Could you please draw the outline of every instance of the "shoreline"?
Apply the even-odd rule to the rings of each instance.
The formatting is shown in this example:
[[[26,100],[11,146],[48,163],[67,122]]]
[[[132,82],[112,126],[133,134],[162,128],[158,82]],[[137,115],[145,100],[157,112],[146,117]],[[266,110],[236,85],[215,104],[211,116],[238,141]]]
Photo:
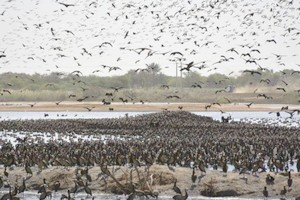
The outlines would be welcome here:
[[[70,111],[83,112],[92,112],[104,112],[106,111],[111,112],[115,111],[122,112],[155,112],[159,111],[168,110],[173,111],[181,109],[186,111],[195,112],[223,112],[229,111],[233,112],[238,111],[250,112],[267,111],[271,112],[280,111],[282,107],[287,106],[291,109],[300,109],[300,105],[273,104],[253,104],[248,108],[246,103],[233,103],[229,104],[213,105],[209,108],[204,108],[211,103],[192,103],[188,102],[184,103],[165,103],[161,102],[141,103],[124,103],[114,102],[109,105],[104,105],[99,102],[76,102],[67,101],[59,103],[57,106],[56,102],[0,102],[0,112],[5,111],[32,111],[49,112],[53,111],[62,112]]]
[[[197,180],[193,183],[190,176],[193,170],[185,167],[172,167],[172,170],[165,165],[159,165],[155,164],[150,167],[149,172],[153,178],[151,181],[144,173],[145,167],[139,167],[137,168],[142,178],[144,177],[148,183],[153,183],[149,186],[151,190],[158,193],[160,198],[163,197],[170,199],[176,194],[173,189],[174,180],[177,180],[177,185],[182,191],[186,188],[190,199],[222,199],[226,198],[231,199],[263,199],[263,192],[264,186],[267,186],[270,199],[277,199],[281,198],[280,191],[286,186],[288,191],[285,198],[291,199],[300,197],[300,191],[296,189],[300,184],[300,172],[292,172],[293,184],[291,188],[287,187],[286,182],[288,178],[286,172],[275,173],[273,172],[259,172],[257,176],[250,173],[242,175],[235,171],[224,173],[219,170],[206,170],[205,174],[196,169]],[[15,167],[15,169],[8,171],[9,177],[4,182],[8,181],[14,182],[18,176],[19,187],[22,183],[22,177],[27,177],[26,184],[27,192],[39,196],[37,192],[39,186],[43,184],[43,178],[45,178],[49,188],[58,180],[61,185],[58,191],[60,195],[66,194],[68,189],[72,188],[76,179],[76,170],[84,169],[84,167],[58,167],[51,166],[41,171],[37,167],[31,167],[33,174],[29,179],[26,173],[24,167]],[[100,166],[89,167],[89,174],[93,177],[91,182],[87,183],[92,192],[94,197],[104,196],[113,197],[120,196],[127,200],[128,195],[118,195],[111,192],[116,190],[118,187],[115,181],[109,177],[102,179]],[[133,183],[139,183],[139,179],[135,168],[126,166],[119,167],[116,166],[108,168],[115,178],[123,185],[128,184],[130,171],[133,171]],[[211,197],[202,195],[201,193],[211,181],[217,194],[223,194],[223,196],[213,196]],[[275,185],[266,185],[265,179],[268,173],[275,178]],[[81,196],[87,196],[83,189],[76,193],[76,197]],[[0,193],[6,193],[7,189],[2,188]],[[82,175],[83,182],[88,181]],[[1,173],[5,169],[0,166]]]

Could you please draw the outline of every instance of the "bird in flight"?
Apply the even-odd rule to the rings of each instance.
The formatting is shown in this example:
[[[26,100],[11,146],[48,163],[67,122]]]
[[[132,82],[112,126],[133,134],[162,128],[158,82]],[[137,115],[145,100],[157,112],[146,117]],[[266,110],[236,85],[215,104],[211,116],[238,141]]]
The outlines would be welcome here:
[[[94,108],[96,107],[94,106],[90,108],[88,107],[82,107],[88,110],[89,112],[92,111],[93,107]]]
[[[261,75],[261,73],[257,71],[251,70],[244,70],[243,73],[250,73],[252,75],[256,74]]]
[[[278,87],[278,88],[275,89],[278,90],[283,90],[281,91],[286,92],[285,88]]]
[[[73,4],[68,4],[60,2],[57,2],[60,4],[68,8],[68,7],[72,6],[76,6]]]

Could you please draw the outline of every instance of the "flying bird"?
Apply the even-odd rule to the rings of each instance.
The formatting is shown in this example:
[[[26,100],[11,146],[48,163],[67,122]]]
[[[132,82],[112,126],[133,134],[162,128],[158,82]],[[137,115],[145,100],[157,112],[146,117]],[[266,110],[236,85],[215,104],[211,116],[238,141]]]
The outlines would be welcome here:
[[[170,55],[174,55],[178,54],[182,56],[184,55],[180,52],[171,52]]]
[[[278,87],[278,88],[275,89],[278,90],[283,90],[281,91],[286,92],[285,88]]]
[[[261,75],[262,75],[259,71],[249,70],[244,70],[243,73],[250,73],[252,75],[256,74]]]
[[[76,6],[73,4],[68,4],[60,2],[57,2],[60,4],[68,8],[68,7],[72,6]]]
[[[174,98],[181,99],[179,96],[175,95],[170,95],[165,98],[169,99]]]
[[[93,107],[94,108],[96,107],[94,106],[90,108],[88,107],[82,107],[88,110],[89,112],[92,111]]]
[[[265,41],[270,43],[271,42],[272,42],[276,44],[278,43],[273,39],[269,39],[267,40]]]
[[[248,104],[246,104],[247,107],[250,108],[250,106],[254,103],[252,102]]]
[[[9,91],[10,90],[4,89],[2,91],[7,93],[10,94],[12,93]]]

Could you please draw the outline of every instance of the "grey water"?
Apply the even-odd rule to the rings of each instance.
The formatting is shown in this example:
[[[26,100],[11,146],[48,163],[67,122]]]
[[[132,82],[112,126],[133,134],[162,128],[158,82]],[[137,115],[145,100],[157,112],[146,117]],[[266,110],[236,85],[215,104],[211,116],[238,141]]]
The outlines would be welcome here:
[[[118,118],[128,116],[135,116],[150,113],[154,112],[114,112],[116,111],[110,112],[60,112],[29,112],[25,111],[21,112],[16,112],[6,111],[4,112],[0,112],[0,120],[14,120],[37,119],[90,119],[113,118]],[[221,116],[231,116],[234,121],[240,121],[252,123],[263,123],[274,124],[285,125],[290,126],[299,125],[300,121],[300,115],[296,114],[291,117],[290,113],[282,112],[280,113],[280,117],[277,116],[276,113],[270,112],[243,112],[238,111],[234,112],[227,112],[224,114],[220,112],[191,112],[198,115],[207,116],[211,117],[216,120],[221,120]]]

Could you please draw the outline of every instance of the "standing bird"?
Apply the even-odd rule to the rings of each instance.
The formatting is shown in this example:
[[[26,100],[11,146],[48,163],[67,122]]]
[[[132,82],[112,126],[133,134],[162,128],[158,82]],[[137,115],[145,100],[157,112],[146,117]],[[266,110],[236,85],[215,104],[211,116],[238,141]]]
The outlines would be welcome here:
[[[191,178],[191,179],[194,184],[197,178],[197,176],[195,174],[195,168],[194,166]]]
[[[186,200],[188,198],[188,194],[186,188],[185,191],[185,195],[179,194],[178,194],[174,196],[173,197],[174,200]]]
[[[274,180],[276,179],[269,174],[267,174],[266,181],[266,183],[267,185],[274,184]]]
[[[289,171],[288,174],[288,179],[287,184],[288,182],[288,187],[291,187],[293,182],[292,178],[291,177],[291,171]]]
[[[263,192],[264,197],[267,198],[268,196],[268,191],[266,186],[265,185]]]
[[[23,180],[22,184],[19,188],[19,192],[17,193],[25,193],[26,188],[25,179],[24,177]]]
[[[88,187],[88,183],[87,181],[84,187],[84,190],[87,194],[88,195],[92,196],[92,192],[90,188]]]
[[[173,189],[176,193],[181,194],[182,194],[180,189],[181,188],[177,187],[176,182],[177,184],[177,179],[175,179],[173,187]]]
[[[285,185],[282,191],[281,189],[280,195],[282,196],[285,196],[287,192]]]

